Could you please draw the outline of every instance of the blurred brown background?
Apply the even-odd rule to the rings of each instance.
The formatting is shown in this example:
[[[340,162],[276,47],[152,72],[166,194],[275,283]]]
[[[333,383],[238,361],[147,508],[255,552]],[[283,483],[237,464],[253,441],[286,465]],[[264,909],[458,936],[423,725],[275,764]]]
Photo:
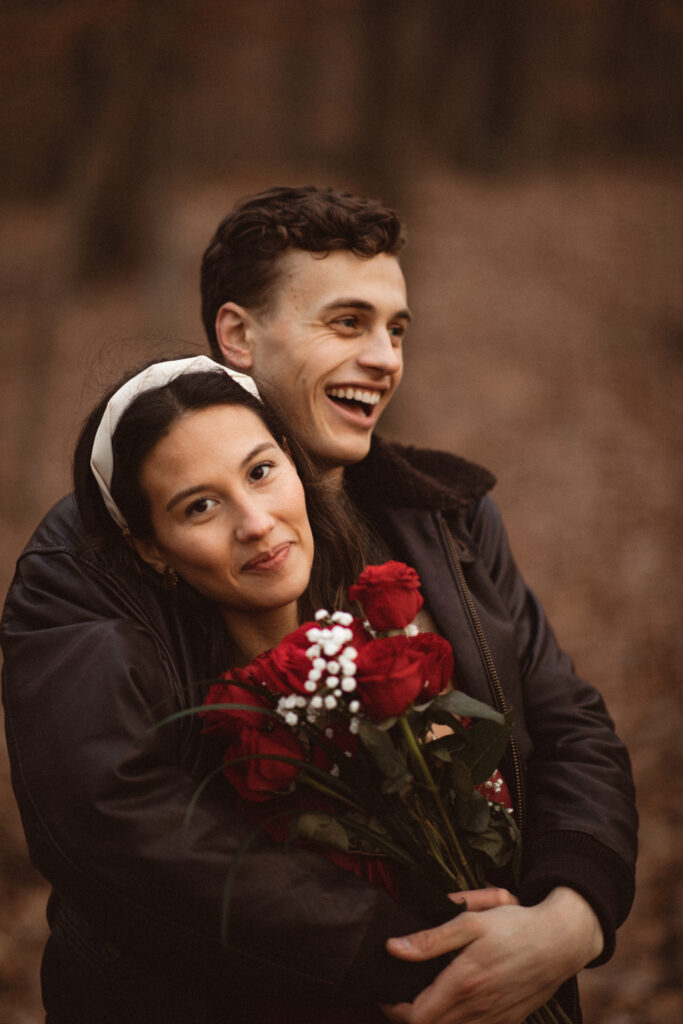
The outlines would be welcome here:
[[[238,196],[278,183],[326,183],[378,195],[404,212],[410,233],[404,264],[416,321],[408,342],[406,380],[384,423],[384,432],[402,440],[452,449],[491,467],[518,559],[581,671],[600,686],[633,757],[643,824],[637,900],[612,962],[582,980],[588,1024],[659,1024],[683,1019],[680,979],[681,768],[678,714],[682,658],[677,585],[680,579],[681,357],[683,353],[682,230],[683,6],[673,0],[149,0],[4,0],[0,15],[0,295],[0,593],[9,587],[14,561],[41,516],[69,487],[69,462],[78,423],[117,371],[149,355],[202,347],[197,282],[199,258],[216,224]],[[38,977],[46,886],[29,866],[3,748],[0,758],[0,1016],[4,1024],[41,1022]]]

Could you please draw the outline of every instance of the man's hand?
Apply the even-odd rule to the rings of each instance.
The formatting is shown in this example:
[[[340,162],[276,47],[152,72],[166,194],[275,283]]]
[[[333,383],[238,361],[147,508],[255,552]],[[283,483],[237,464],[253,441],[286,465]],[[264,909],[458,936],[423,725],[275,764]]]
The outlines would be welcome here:
[[[380,1007],[385,1016],[396,1024],[518,1024],[551,997],[560,985],[598,955],[602,951],[603,939],[597,917],[588,903],[572,889],[558,886],[539,906],[519,908],[504,897],[505,890],[481,890],[477,893],[459,894],[450,897],[456,900],[466,895],[468,910],[444,925],[408,936],[388,940],[386,949],[396,957],[412,961],[427,960],[451,951],[460,953],[413,1002]]]

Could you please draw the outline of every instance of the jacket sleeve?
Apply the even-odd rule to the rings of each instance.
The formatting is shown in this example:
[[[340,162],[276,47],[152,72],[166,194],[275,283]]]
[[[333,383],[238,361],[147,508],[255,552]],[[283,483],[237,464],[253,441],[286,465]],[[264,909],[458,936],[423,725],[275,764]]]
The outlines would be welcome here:
[[[523,715],[532,743],[525,779],[526,806],[525,851],[520,901],[529,905],[540,901],[557,885],[567,885],[580,893],[593,905],[602,925],[605,942],[603,953],[596,963],[603,962],[613,953],[615,931],[628,914],[633,900],[637,821],[629,758],[598,691],[577,675],[569,657],[560,649],[537,598],[526,585],[515,564],[496,504],[488,496],[479,503],[471,527],[482,560],[513,621],[521,676]]]
[[[414,966],[390,957],[383,948],[387,936],[405,934],[430,923],[396,904],[387,893],[341,870],[313,852],[277,844],[262,836],[254,839],[238,870],[231,900],[228,944],[220,942],[220,918],[228,869],[251,828],[232,811],[228,787],[221,778],[204,788],[187,823],[183,821],[202,777],[183,766],[192,731],[200,727],[193,716],[159,728],[156,723],[179,708],[177,697],[184,685],[160,640],[131,617],[115,616],[98,583],[69,552],[52,551],[23,556],[5,606],[2,631],[4,657],[3,697],[13,782],[33,862],[64,900],[70,900],[90,922],[130,949],[155,949],[167,963],[196,964],[231,983],[235,977],[323,1002],[412,999],[444,966],[441,960]]]

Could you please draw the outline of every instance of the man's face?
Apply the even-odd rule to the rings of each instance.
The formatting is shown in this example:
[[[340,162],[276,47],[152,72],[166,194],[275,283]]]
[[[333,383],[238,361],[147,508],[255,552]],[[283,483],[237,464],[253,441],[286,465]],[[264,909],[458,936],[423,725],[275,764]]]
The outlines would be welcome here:
[[[249,313],[254,377],[266,396],[277,404],[313,458],[333,474],[367,456],[373,429],[399,383],[402,375],[402,341],[410,319],[404,279],[397,258],[385,253],[363,260],[347,250],[333,251],[321,258],[301,250],[289,250],[280,258],[278,279],[267,310],[260,314]]]

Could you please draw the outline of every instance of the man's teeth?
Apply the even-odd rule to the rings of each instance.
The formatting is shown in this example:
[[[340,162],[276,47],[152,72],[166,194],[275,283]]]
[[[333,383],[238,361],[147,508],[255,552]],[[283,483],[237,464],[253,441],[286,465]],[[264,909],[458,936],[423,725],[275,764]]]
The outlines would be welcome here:
[[[373,406],[379,403],[380,399],[379,392],[347,387],[343,388],[336,387],[329,389],[328,393],[330,397],[354,401],[364,404]]]

